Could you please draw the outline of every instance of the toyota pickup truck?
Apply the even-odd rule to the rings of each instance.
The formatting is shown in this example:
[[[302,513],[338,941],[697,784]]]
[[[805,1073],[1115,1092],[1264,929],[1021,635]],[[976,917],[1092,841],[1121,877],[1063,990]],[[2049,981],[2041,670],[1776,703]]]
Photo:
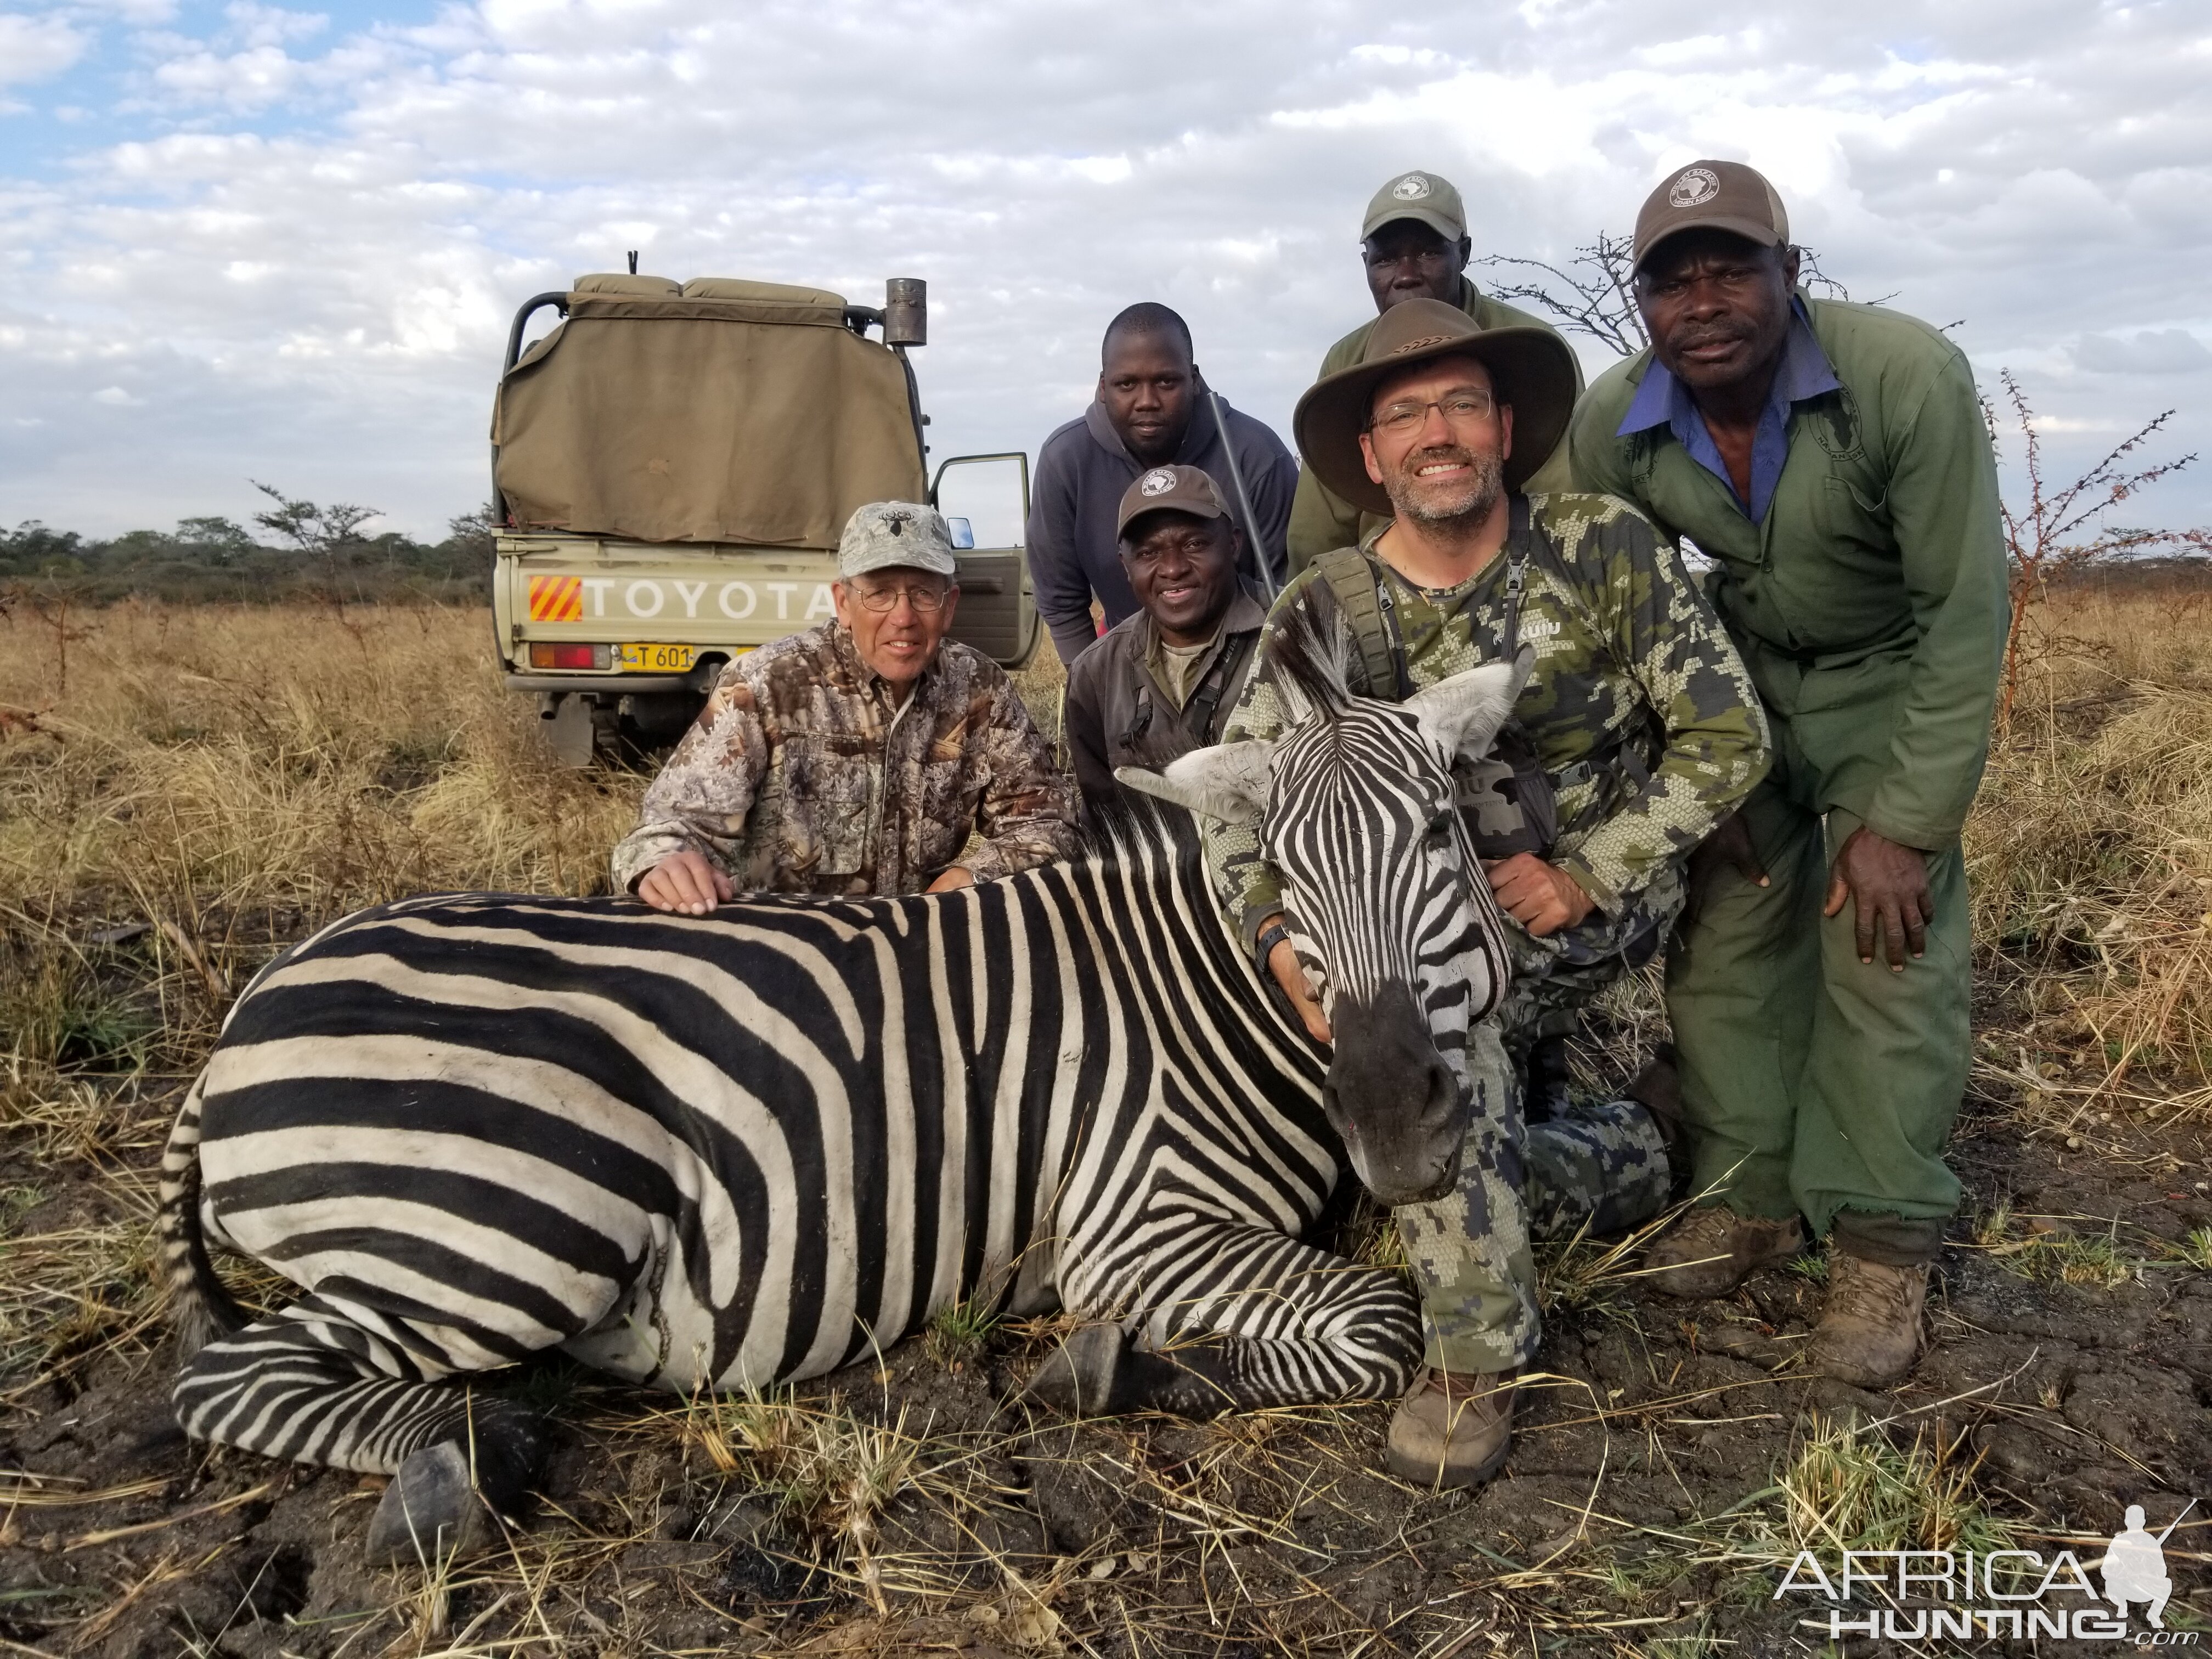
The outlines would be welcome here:
[[[494,415],[495,623],[507,687],[535,696],[556,755],[579,768],[628,741],[652,745],[681,734],[732,658],[831,616],[836,542],[851,511],[872,500],[925,500],[945,507],[961,484],[996,514],[950,515],[963,594],[954,635],[1011,668],[1030,657],[1040,630],[1018,527],[1028,516],[1028,459],[1022,453],[956,456],[927,474],[927,424],[908,349],[927,342],[926,289],[919,280],[891,279],[882,310],[854,305],[825,290],[730,278],[672,280],[618,272],[580,276],[568,291],[535,295],[514,316]],[[532,319],[550,308],[560,320],[525,349]],[[976,522],[995,532],[975,546]]]

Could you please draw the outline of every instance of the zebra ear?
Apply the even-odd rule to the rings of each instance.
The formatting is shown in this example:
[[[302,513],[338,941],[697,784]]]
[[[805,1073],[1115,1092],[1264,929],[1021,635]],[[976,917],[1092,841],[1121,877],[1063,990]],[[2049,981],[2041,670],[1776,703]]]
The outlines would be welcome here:
[[[1260,816],[1266,798],[1273,745],[1267,741],[1253,739],[1200,748],[1178,758],[1159,774],[1132,766],[1115,769],[1115,777],[1125,786],[1202,816],[1232,823],[1251,823]]]
[[[1490,663],[1446,678],[1409,696],[1403,706],[1415,714],[1423,732],[1449,752],[1461,752],[1478,759],[1488,753],[1534,668],[1534,647],[1523,644],[1512,663]]]

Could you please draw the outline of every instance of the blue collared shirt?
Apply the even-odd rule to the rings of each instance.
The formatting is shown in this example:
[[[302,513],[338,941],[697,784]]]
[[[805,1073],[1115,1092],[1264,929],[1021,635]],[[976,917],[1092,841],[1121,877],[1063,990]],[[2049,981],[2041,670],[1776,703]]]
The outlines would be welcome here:
[[[1839,389],[1840,384],[1813,331],[1802,300],[1792,296],[1792,319],[1783,356],[1753,438],[1748,517],[1754,522],[1763,522],[1788,458],[1788,418],[1795,404]],[[1742,506],[1726,465],[1688,390],[1655,356],[1615,435],[1625,437],[1665,423],[1687,453],[1727,486],[1730,497]]]

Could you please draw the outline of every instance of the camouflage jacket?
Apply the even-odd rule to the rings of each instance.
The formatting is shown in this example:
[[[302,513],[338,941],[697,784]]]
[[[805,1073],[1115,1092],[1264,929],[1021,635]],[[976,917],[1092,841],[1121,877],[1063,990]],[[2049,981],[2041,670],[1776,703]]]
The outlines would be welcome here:
[[[1389,583],[1414,690],[1501,656],[1508,572],[1517,550],[1525,562],[1517,635],[1536,652],[1536,665],[1513,714],[1556,789],[1559,830],[1549,854],[1609,914],[1618,910],[1670,860],[1682,857],[1747,796],[1768,767],[1766,722],[1741,658],[1677,553],[1634,509],[1611,497],[1565,493],[1514,497],[1507,547],[1464,585],[1437,592],[1411,585],[1371,551],[1382,525],[1362,543],[1373,571]],[[1279,876],[1261,855],[1253,827],[1206,823],[1207,857],[1231,917],[1249,939],[1281,904]],[[1272,635],[1286,607],[1301,606],[1326,630],[1339,608],[1334,590],[1310,567],[1279,598],[1243,694],[1224,731],[1224,741],[1276,735],[1283,724],[1271,666]],[[1392,689],[1370,690],[1357,652],[1348,678],[1356,694],[1394,696]],[[1540,527],[1552,552],[1538,552],[1531,538]]]
[[[916,893],[956,861],[984,881],[1072,854],[1073,794],[1004,672],[971,647],[947,640],[902,708],[858,655],[847,632],[834,621],[773,642],[729,664],[699,718],[645,794],[639,825],[615,848],[611,869],[617,890],[629,892],[647,871],[684,848],[705,853],[742,890],[847,896]],[[972,831],[981,843],[963,857]]]

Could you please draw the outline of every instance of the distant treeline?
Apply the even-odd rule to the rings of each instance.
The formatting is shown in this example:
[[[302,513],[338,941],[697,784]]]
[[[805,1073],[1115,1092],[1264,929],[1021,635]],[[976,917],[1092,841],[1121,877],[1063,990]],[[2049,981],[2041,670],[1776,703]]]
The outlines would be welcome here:
[[[2106,560],[2053,576],[2051,586],[2062,591],[2131,593],[2160,592],[2200,592],[2212,589],[2212,557],[2163,555]]]
[[[103,541],[29,520],[0,532],[0,589],[16,587],[76,603],[106,604],[131,596],[180,603],[470,603],[489,600],[495,533],[489,509],[452,520],[447,538],[429,544],[397,532],[363,536],[360,527],[373,510],[343,505],[326,508],[263,489],[277,505],[255,519],[252,530],[221,517],[187,518],[169,531],[137,530]]]

